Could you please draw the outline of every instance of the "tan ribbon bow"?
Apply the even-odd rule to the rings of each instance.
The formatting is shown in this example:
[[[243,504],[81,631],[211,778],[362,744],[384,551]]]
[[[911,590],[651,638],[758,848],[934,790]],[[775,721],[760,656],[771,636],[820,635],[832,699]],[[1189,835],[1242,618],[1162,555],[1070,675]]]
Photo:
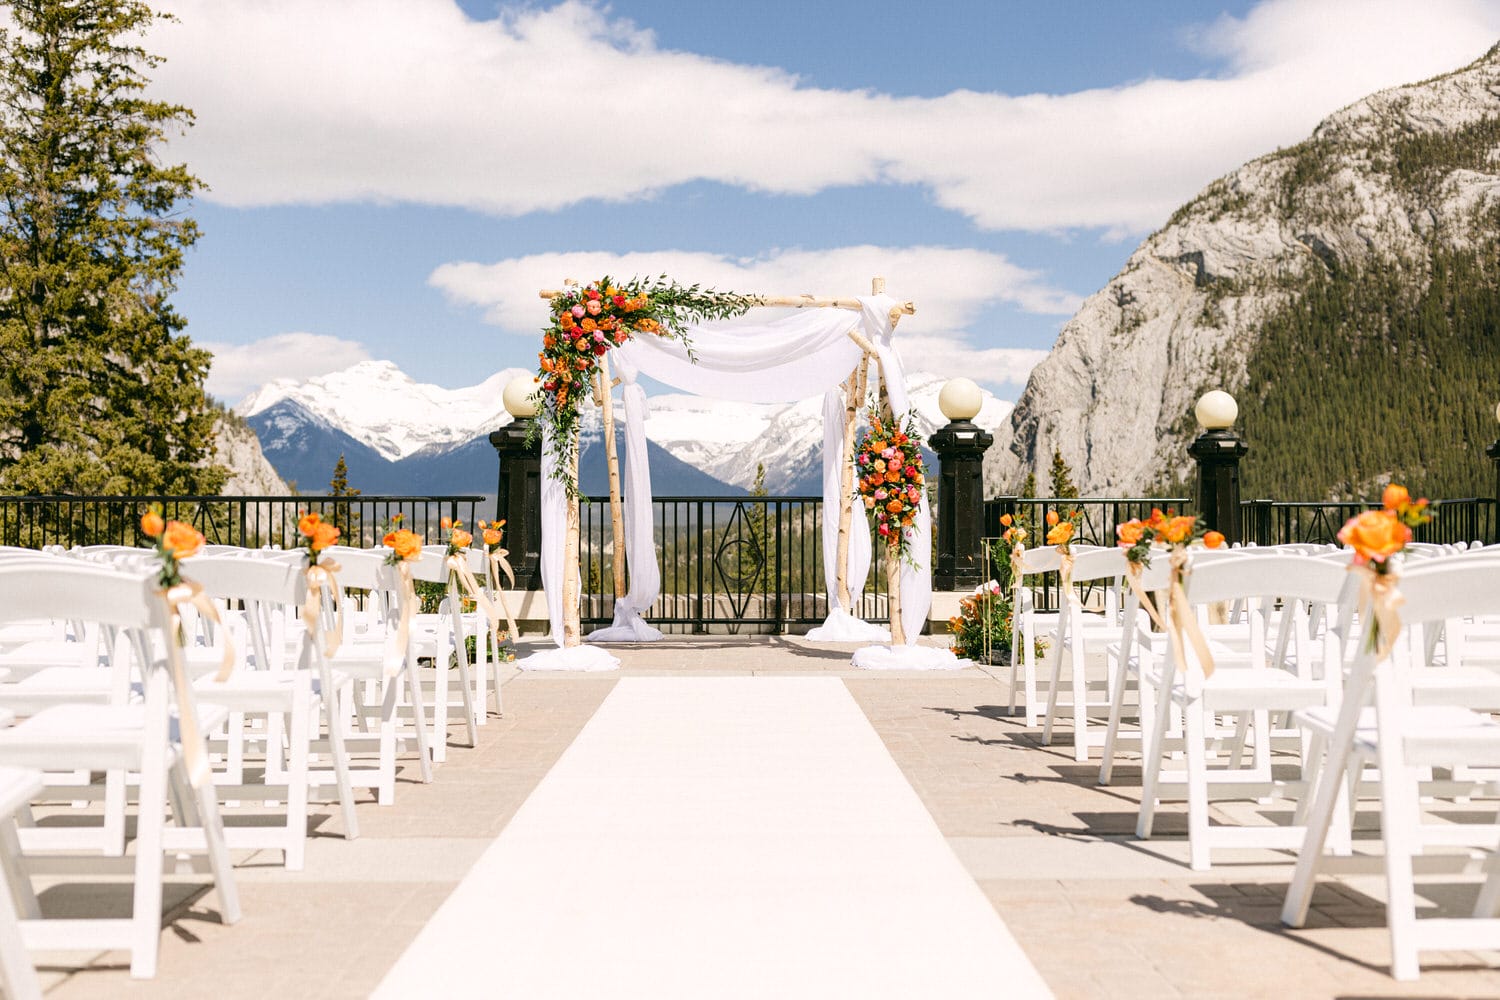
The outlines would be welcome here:
[[[1164,633],[1168,631],[1166,624],[1150,596],[1144,589],[1140,581],[1143,570],[1142,564],[1127,560],[1127,580],[1140,605],[1148,614],[1159,630]]]
[[[493,550],[487,550],[487,571],[489,590],[495,595],[495,599],[503,613],[509,630],[507,634],[513,639],[520,638],[520,633],[506,602],[500,583],[500,574],[503,573],[511,588],[515,585],[514,573],[507,559],[509,551],[501,547]]]
[[[1025,547],[1023,543],[1017,541],[1010,550],[1011,587],[1016,598],[1012,608],[1019,607],[1019,593],[1023,587],[1024,573],[1024,559]]]
[[[307,593],[302,610],[304,626],[314,638],[321,634],[322,593],[326,590],[330,593],[335,610],[334,628],[325,637],[323,651],[325,657],[332,658],[340,647],[344,636],[344,605],[342,589],[335,575],[343,568],[332,559],[324,559],[319,562],[308,566],[306,571]]]
[[[460,553],[447,556],[445,563],[453,579],[457,581],[460,594],[467,592],[467,596],[473,599],[478,607],[483,611],[492,628],[497,627],[500,617],[500,613],[488,598],[469,566],[466,556]],[[462,607],[451,609],[454,615],[462,614]]]
[[[1399,609],[1404,603],[1404,598],[1397,587],[1399,577],[1394,573],[1380,573],[1367,564],[1354,563],[1349,566],[1349,571],[1360,575],[1359,606],[1362,620],[1366,621],[1370,647],[1374,649],[1376,662],[1386,659],[1393,649],[1400,631]]]
[[[410,640],[411,622],[418,599],[415,590],[410,561],[403,560],[396,563],[400,589],[398,600],[400,610],[396,634],[387,644],[385,652],[384,673],[387,678],[393,677],[404,665]]]
[[[174,586],[156,591],[166,605],[169,628],[166,645],[168,662],[178,707],[179,740],[192,787],[201,788],[211,774],[198,724],[198,720],[182,655],[182,605],[189,605],[218,627],[223,637],[223,654],[215,682],[224,682],[234,670],[236,652],[227,629],[223,624],[216,607],[198,583],[183,581]]]
[[[1060,556],[1060,572],[1062,593],[1071,595],[1072,576],[1075,560],[1070,550],[1064,546],[1056,546]]]
[[[1173,627],[1169,631],[1178,663],[1185,667],[1184,648],[1184,634],[1193,647],[1205,678],[1211,677],[1215,669],[1213,659],[1206,639],[1201,632],[1196,618],[1190,611],[1185,592],[1185,581],[1190,572],[1188,565],[1188,552],[1185,545],[1172,548],[1170,559],[1170,585],[1169,610]]]

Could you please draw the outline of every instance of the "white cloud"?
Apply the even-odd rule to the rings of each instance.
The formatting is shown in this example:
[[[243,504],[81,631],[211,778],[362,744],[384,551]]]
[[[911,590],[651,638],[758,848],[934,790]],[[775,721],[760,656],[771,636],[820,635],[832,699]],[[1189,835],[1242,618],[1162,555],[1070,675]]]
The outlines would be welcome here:
[[[149,44],[168,57],[156,90],[195,109],[199,125],[175,148],[214,186],[210,196],[232,206],[370,200],[461,206],[504,215],[554,209],[589,199],[631,199],[699,178],[765,192],[809,194],[834,186],[889,182],[925,186],[938,203],[988,228],[1042,230],[1088,226],[1133,233],[1156,226],[1205,183],[1250,157],[1304,138],[1320,117],[1372,91],[1442,73],[1478,56],[1500,36],[1500,5],[1474,0],[1268,0],[1241,19],[1224,18],[1193,33],[1191,42],[1228,60],[1232,72],[1221,79],[1152,80],[1070,94],[1017,96],[961,91],[930,99],[814,88],[775,68],[740,65],[659,48],[651,34],[598,8],[571,0],[548,10],[522,9],[495,21],[473,22],[448,0],[173,0],[181,23],[159,27]]]
[[[887,276],[890,294],[916,303],[916,314],[900,321],[898,341],[909,366],[946,375],[967,374],[994,385],[1010,382],[1023,386],[1029,370],[1045,356],[1045,351],[1010,349],[976,349],[969,344],[971,333],[991,342],[1004,337],[1003,325],[995,319],[997,306],[1008,305],[1033,313],[1068,315],[1078,307],[1078,297],[1045,284],[1039,274],[1013,265],[1003,255],[969,248],[855,246],[823,250],[788,250],[754,258],[737,258],[698,252],[665,251],[618,254],[592,252],[536,254],[492,263],[456,262],[440,266],[428,279],[454,302],[484,308],[487,321],[518,334],[535,337],[546,311],[537,292],[568,277],[586,279],[602,274],[642,275],[663,273],[684,277],[708,287],[771,295],[851,296],[866,292],[871,276]]]
[[[206,385],[208,392],[221,400],[233,402],[276,378],[306,378],[341,370],[371,357],[361,343],[328,335],[303,332],[287,332],[273,335],[247,344],[232,344],[205,342],[194,344],[212,352],[214,359]]]

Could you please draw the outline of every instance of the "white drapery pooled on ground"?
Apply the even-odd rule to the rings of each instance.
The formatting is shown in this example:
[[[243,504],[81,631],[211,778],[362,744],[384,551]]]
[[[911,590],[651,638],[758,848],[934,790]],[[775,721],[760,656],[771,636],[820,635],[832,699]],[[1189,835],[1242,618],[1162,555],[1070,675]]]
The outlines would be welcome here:
[[[842,501],[842,463],[853,460],[842,449],[844,413],[839,385],[861,360],[864,351],[848,335],[855,328],[878,347],[894,411],[904,415],[908,405],[901,365],[890,346],[892,328],[888,312],[899,304],[887,295],[861,299],[863,310],[858,318],[839,308],[800,312],[760,324],[707,324],[687,330],[692,356],[683,341],[642,333],[612,351],[624,385],[627,444],[627,564],[631,579],[630,591],[617,607],[614,625],[593,640],[649,641],[661,635],[639,618],[658,596],[659,584],[649,472],[644,431],[645,395],[634,382],[640,374],[694,394],[745,402],[790,402],[825,393],[824,464],[824,549],[830,613],[824,628],[836,633],[823,638],[847,641],[888,641],[888,632],[859,621],[838,604],[836,578],[837,512]],[[561,595],[568,496],[556,478],[557,458],[545,434],[542,464],[542,567],[553,640],[562,646],[564,608]],[[908,566],[902,573],[903,620],[913,637],[920,630],[932,598],[930,580]],[[846,577],[852,594],[862,591],[870,563],[868,534],[859,530],[851,532]],[[911,533],[914,552],[920,549],[920,572],[926,572],[930,550],[930,524],[924,498]],[[864,527],[864,511],[856,511],[858,527]],[[522,667],[552,669],[528,661]]]

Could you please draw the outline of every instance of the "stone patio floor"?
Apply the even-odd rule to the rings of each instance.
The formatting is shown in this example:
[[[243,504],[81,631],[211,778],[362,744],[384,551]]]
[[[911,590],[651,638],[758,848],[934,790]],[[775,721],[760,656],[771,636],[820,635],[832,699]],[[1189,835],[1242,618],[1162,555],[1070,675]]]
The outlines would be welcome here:
[[[959,857],[1058,997],[1315,997],[1500,996],[1500,953],[1426,953],[1420,982],[1398,983],[1388,977],[1381,879],[1350,875],[1320,884],[1307,929],[1290,932],[1279,923],[1279,909],[1291,872],[1291,854],[1267,851],[1226,852],[1210,872],[1192,872],[1187,866],[1183,807],[1165,804],[1152,842],[1138,842],[1131,836],[1139,799],[1139,769],[1127,764],[1108,788],[1097,786],[1097,763],[1075,764],[1066,725],[1054,747],[1006,713],[1008,685],[998,669],[976,668],[950,673],[872,673],[848,669],[848,649],[811,646],[794,637],[673,637],[652,646],[616,648],[624,667],[618,674],[511,674],[505,685],[506,715],[490,717],[474,750],[457,739],[431,785],[415,783],[413,766],[403,769],[394,806],[380,807],[366,794],[360,807],[361,839],[344,842],[336,808],[314,803],[306,871],[283,872],[278,851],[236,854],[244,918],[232,928],[219,924],[215,896],[186,881],[170,890],[158,977],[133,982],[125,954],[39,956],[42,984],[49,997],[361,997],[368,994],[598,708],[619,676],[824,674],[841,677]],[[53,915],[129,905],[125,886],[58,887],[42,892],[43,911]],[[1477,874],[1418,887],[1426,912],[1466,913],[1477,892]],[[1262,823],[1286,816],[1291,807],[1246,804],[1233,815]],[[1439,804],[1456,819],[1493,813]],[[495,941],[495,962],[504,962],[505,942]]]

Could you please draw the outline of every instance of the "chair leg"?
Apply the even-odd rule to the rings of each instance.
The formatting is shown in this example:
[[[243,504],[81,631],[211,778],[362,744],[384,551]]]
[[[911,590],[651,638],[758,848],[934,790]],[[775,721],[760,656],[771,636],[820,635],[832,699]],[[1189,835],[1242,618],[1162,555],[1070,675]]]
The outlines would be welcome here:
[[[1088,693],[1086,673],[1087,659],[1086,649],[1081,644],[1081,635],[1074,641],[1074,648],[1070,659],[1073,694],[1074,738],[1074,758],[1076,762],[1086,762],[1088,758],[1088,736],[1087,727]]]
[[[1487,857],[1484,867],[1486,878],[1473,910],[1473,917],[1479,919],[1495,918],[1500,912],[1500,851],[1493,851]]]
[[[505,661],[502,652],[498,629],[491,629],[492,653],[493,685],[496,716],[504,717],[504,713],[501,670]],[[1010,714],[1013,714],[1014,702],[1014,678],[1012,678],[1012,704]]]
[[[20,887],[15,884],[8,864],[0,864],[0,987],[9,1000],[40,1000],[42,994],[31,958],[26,949],[21,934],[16,912],[11,907],[11,898]],[[9,831],[11,839],[16,839],[11,817],[0,818],[0,826]],[[29,880],[25,880],[25,893],[30,894]],[[9,853],[10,845],[3,845],[0,849]]]
[[[383,806],[393,804],[396,745],[395,735],[396,719],[399,703],[399,683],[395,677],[384,681],[380,723],[377,803]]]
[[[307,829],[311,732],[309,718],[309,708],[312,696],[310,686],[299,684],[294,686],[293,699],[288,723],[289,761],[287,780],[286,839],[284,850],[284,867],[291,872],[304,870]]]
[[[350,765],[341,722],[334,708],[339,702],[338,691],[326,692],[321,700],[327,715],[330,745],[340,800],[346,840],[358,839],[359,834],[353,787],[350,774]]]
[[[167,777],[166,746],[148,743],[143,756],[138,795],[138,808],[132,915],[130,975],[134,979],[150,979],[156,974],[161,931],[163,886],[163,836],[164,816],[167,806]]]
[[[235,878],[214,787],[211,782],[205,782],[196,792],[196,799],[210,866],[219,895],[222,921],[227,925],[237,923],[242,916]]]
[[[1194,701],[1184,707],[1185,723],[1184,729],[1187,776],[1190,860],[1191,868],[1196,871],[1208,870],[1211,866],[1210,834],[1206,737],[1203,706]]]
[[[477,747],[477,736],[473,678],[466,650],[461,643],[457,653],[457,666],[461,691],[461,700],[463,708],[469,748]]]
[[[105,776],[103,830],[105,839],[104,856],[109,857],[123,857],[125,853],[127,801],[128,797],[127,776],[123,770],[111,770]]]
[[[1307,817],[1305,834],[1281,914],[1281,920],[1287,926],[1297,928],[1305,923],[1318,869],[1331,826],[1336,821],[1335,812],[1344,806],[1345,769],[1349,766],[1355,723],[1358,717],[1357,708],[1351,713],[1347,706],[1341,712],[1340,721],[1327,745],[1327,751],[1313,795],[1312,807]]]
[[[1152,833],[1162,766],[1167,722],[1170,717],[1170,696],[1164,704],[1159,706],[1153,725],[1149,732],[1149,746],[1144,749],[1142,760],[1142,772],[1143,780],[1141,806],[1136,829],[1137,839],[1149,839]],[[1142,684],[1141,688],[1143,693],[1148,685]]]
[[[1043,745],[1050,745],[1052,741],[1052,733],[1058,701],[1058,696],[1064,656],[1071,658],[1071,652],[1068,646],[1063,644],[1062,637],[1059,637],[1059,649],[1053,663],[1045,712],[1045,720],[1042,739]]]
[[[474,681],[471,717],[476,725],[481,726],[488,725],[488,687],[491,667],[489,645],[491,631],[486,625],[476,631],[476,659],[470,666]]]
[[[449,699],[450,672],[446,660],[446,651],[440,643],[434,657],[435,682],[432,710],[432,751],[434,763],[446,762],[450,712]]]
[[[1018,690],[1017,685],[1022,657],[1017,645],[1013,645],[1011,652],[1010,665],[1010,698],[1007,712],[1007,716],[1015,716],[1016,712]],[[1013,643],[1019,643],[1019,639],[1013,639]]]
[[[0,900],[8,899],[13,900],[17,912],[22,919],[41,919],[41,910],[30,878],[25,869],[22,851],[13,816],[0,817],[0,871],[8,885],[8,895],[0,896]],[[0,962],[4,961],[4,955],[0,955]]]
[[[1123,704],[1128,681],[1128,659],[1121,650],[1123,654],[1116,658],[1114,669],[1110,674],[1113,678],[1110,710],[1103,748],[1103,757],[1100,768],[1099,784],[1107,785],[1111,782],[1118,735],[1123,709]]]
[[[432,779],[432,765],[436,752],[430,749],[425,720],[425,708],[423,703],[421,687],[414,655],[409,653],[403,671],[406,677],[412,708],[412,716],[418,748],[420,778],[423,783],[430,783]]]
[[[1419,849],[1414,836],[1419,822],[1418,783],[1415,769],[1407,767],[1388,769],[1382,760],[1381,775],[1381,810],[1382,838],[1385,844],[1385,865],[1387,885],[1387,921],[1391,940],[1392,958],[1391,974],[1396,980],[1410,981],[1419,977],[1418,949],[1413,938],[1416,928],[1416,905],[1413,876],[1412,855]]]
[[[1029,633],[1024,636],[1023,656],[1024,660],[1024,683],[1026,702],[1026,728],[1034,728],[1039,720],[1036,684],[1037,667],[1035,649],[1035,636]]]

